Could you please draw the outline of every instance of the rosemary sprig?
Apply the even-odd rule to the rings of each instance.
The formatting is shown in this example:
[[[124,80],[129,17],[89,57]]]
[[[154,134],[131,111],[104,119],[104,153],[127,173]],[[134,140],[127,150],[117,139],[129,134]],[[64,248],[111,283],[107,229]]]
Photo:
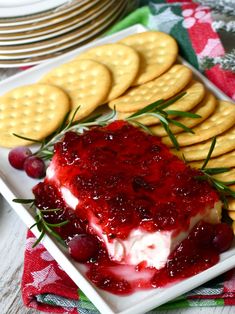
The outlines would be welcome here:
[[[89,121],[74,121],[74,116],[75,118],[76,113],[79,109],[79,107],[78,107],[69,123],[65,124],[63,128],[60,128],[59,132],[56,132],[54,136],[48,140],[46,138],[46,140],[39,150],[38,150],[36,154],[41,157],[45,157],[45,151],[48,156],[53,155],[53,150],[54,144],[60,140],[64,136],[66,132],[71,131],[75,131],[81,133],[85,130],[88,130],[90,127],[95,126],[102,126],[106,125],[112,121],[116,115],[116,111],[114,110],[110,113],[105,115],[99,116],[95,116],[94,118],[96,119],[89,119]]]
[[[25,140],[28,140],[35,143],[41,143],[40,147],[34,154],[46,160],[51,159],[53,155],[54,144],[58,141],[64,136],[66,132],[71,131],[75,131],[81,133],[86,130],[93,126],[104,126],[114,120],[116,116],[116,112],[115,107],[112,112],[104,115],[96,115],[87,119],[83,121],[75,121],[75,117],[80,108],[79,106],[74,112],[71,119],[68,121],[71,112],[67,113],[60,127],[52,134],[46,138],[42,141],[40,141],[29,138],[16,134],[14,135]],[[179,146],[175,136],[171,131],[169,124],[174,124],[183,129],[184,131],[192,133],[192,130],[178,121],[169,118],[170,115],[180,116],[182,117],[199,118],[200,116],[196,114],[192,113],[174,110],[163,110],[175,102],[187,93],[184,92],[166,101],[162,99],[154,103],[147,106],[128,117],[126,121],[130,122],[142,128],[151,134],[151,130],[136,119],[144,115],[149,115],[158,118],[166,131],[177,150],[179,149]]]
[[[228,167],[222,167],[208,168],[206,167],[210,159],[214,149],[216,145],[216,137],[213,137],[211,145],[208,154],[200,170],[203,174],[203,175],[196,177],[200,180],[205,180],[209,182],[219,193],[222,201],[223,201],[225,209],[228,206],[227,199],[228,196],[235,198],[235,192],[230,189],[228,185],[235,184],[235,180],[233,181],[227,181],[227,182],[216,179],[213,175],[220,174],[232,170]]]
[[[153,116],[159,119],[162,125],[174,146],[178,150],[180,148],[176,138],[170,128],[170,123],[175,125],[181,128],[187,132],[194,133],[191,129],[186,126],[178,121],[168,117],[172,115],[183,117],[196,118],[200,118],[200,116],[194,113],[175,110],[163,110],[171,105],[184,96],[187,92],[184,92],[167,101],[159,100],[139,110],[133,114],[126,118],[126,120],[141,127],[146,131],[152,133],[149,128],[135,119],[148,115],[149,116]]]
[[[43,210],[36,208],[34,199],[13,199],[14,202],[24,204],[31,204],[30,207],[31,208],[33,207],[36,212],[35,221],[35,223],[29,228],[31,229],[35,227],[35,225],[40,233],[40,237],[36,240],[32,247],[36,247],[40,242],[43,238],[46,233],[46,232],[51,235],[55,238],[62,244],[65,246],[65,242],[64,241],[61,237],[54,229],[55,228],[61,227],[65,225],[70,221],[66,220],[59,223],[50,223],[46,221],[44,217],[45,213],[52,212],[60,211],[61,209],[59,208]]]
[[[32,142],[41,144],[40,148],[33,154],[46,160],[51,159],[53,155],[54,144],[60,140],[64,136],[66,132],[71,131],[75,131],[81,133],[85,130],[87,130],[91,127],[96,126],[104,126],[111,122],[116,116],[116,112],[115,108],[111,113],[101,115],[99,114],[89,118],[83,121],[74,121],[76,115],[80,107],[78,107],[74,112],[71,119],[68,121],[71,112],[68,112],[59,128],[52,134],[48,136],[48,137],[41,141],[22,136],[18,134],[13,133],[13,135],[19,138]]]
[[[58,223],[49,223],[45,220],[44,215],[45,212],[50,211],[56,211],[61,209],[51,209],[43,211],[37,209],[37,213],[35,217],[36,222],[29,228],[31,229],[36,226],[38,227],[36,228],[40,231],[40,235],[39,237],[35,242],[32,247],[34,247],[41,241],[45,234],[47,232],[55,238],[62,244],[65,246],[65,243],[61,237],[54,229],[54,228],[61,227],[67,224],[70,221],[66,220],[65,221]]]

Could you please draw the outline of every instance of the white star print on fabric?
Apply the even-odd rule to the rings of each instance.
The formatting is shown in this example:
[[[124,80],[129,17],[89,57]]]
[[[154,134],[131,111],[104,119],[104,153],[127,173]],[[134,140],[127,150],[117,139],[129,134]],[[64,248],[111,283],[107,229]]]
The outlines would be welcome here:
[[[54,259],[49,252],[45,250],[46,251],[42,252],[40,256],[43,260],[48,261],[53,261]]]
[[[43,247],[43,246],[40,242],[34,249],[33,246],[34,242],[35,244],[36,238],[34,237],[29,237],[28,239],[27,237],[26,244],[26,250],[31,251],[39,249],[42,249]]]
[[[219,39],[217,38],[209,38],[203,50],[198,54],[199,59],[207,56],[214,57],[220,56],[224,54],[224,50]]]
[[[40,289],[49,284],[55,283],[57,281],[62,279],[56,274],[53,265],[50,265],[40,271],[36,271],[31,273],[31,274],[33,278],[33,282],[28,285],[31,285],[37,289]]]
[[[149,21],[149,28],[152,29],[156,29],[160,31],[163,31],[167,33],[170,33],[171,30],[178,22],[183,20],[183,18],[179,16],[174,14],[171,9],[169,7],[161,13],[160,12],[157,16],[157,19],[155,15],[150,14]]]

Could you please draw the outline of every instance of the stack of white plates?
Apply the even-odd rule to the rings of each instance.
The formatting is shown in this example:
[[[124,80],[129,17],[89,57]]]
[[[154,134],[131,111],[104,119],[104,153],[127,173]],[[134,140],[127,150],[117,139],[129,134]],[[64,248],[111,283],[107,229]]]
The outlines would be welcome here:
[[[6,1],[0,0],[0,67],[11,67],[26,66],[40,63],[53,57],[62,54],[82,45],[94,39],[102,34],[112,25],[136,6],[138,1],[122,0],[66,0],[10,0]]]

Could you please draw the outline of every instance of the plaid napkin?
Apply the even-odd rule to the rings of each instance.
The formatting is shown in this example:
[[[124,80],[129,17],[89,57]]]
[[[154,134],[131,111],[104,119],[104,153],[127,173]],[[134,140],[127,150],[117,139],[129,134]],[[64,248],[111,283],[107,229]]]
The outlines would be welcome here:
[[[149,1],[149,5],[139,8],[116,25],[110,30],[110,34],[135,24],[139,23],[151,29],[155,29],[169,33],[178,40],[180,50],[180,54],[194,66],[205,73],[204,74],[229,96],[235,100],[235,74],[230,71],[223,70],[219,65],[215,65],[207,69],[203,68],[208,58],[217,58],[223,56],[225,52],[219,37],[212,27],[212,18],[209,8],[198,5],[188,0],[170,0],[166,1],[158,0],[154,1]],[[99,313],[93,305],[60,267],[41,244],[32,250],[32,245],[35,239],[30,231],[27,237],[25,256],[24,270],[22,282],[22,290],[23,300],[26,306],[35,308],[42,311],[53,313],[69,313],[94,314]],[[213,306],[235,305],[235,269],[184,295],[179,298],[160,307],[157,309],[172,309],[188,307]],[[151,313],[155,313],[154,309]]]

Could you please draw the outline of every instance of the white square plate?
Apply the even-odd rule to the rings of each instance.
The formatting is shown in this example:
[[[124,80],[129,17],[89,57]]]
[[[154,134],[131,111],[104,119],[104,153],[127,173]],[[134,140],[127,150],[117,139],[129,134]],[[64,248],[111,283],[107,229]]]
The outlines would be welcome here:
[[[197,275],[166,288],[147,290],[123,297],[111,294],[95,287],[84,275],[84,266],[73,261],[65,250],[56,242],[48,236],[44,236],[43,243],[46,248],[73,280],[101,312],[107,314],[137,314],[144,313],[166,302],[171,300],[196,287],[232,268],[235,266],[235,245],[229,250],[221,255],[220,262],[209,269]],[[29,228],[34,222],[34,213],[22,205],[11,201],[15,198],[31,198],[32,194],[31,189],[38,181],[29,178],[23,173],[12,168],[9,164],[7,158],[8,150],[0,147],[0,191],[6,199]],[[147,30],[139,25],[137,25],[113,35],[100,39],[78,49],[40,65],[23,72],[0,83],[0,95],[15,87],[36,82],[42,75],[54,67],[68,61],[76,55],[85,50],[91,47],[107,43],[115,42],[131,34]],[[181,61],[192,69],[196,78],[204,83],[218,98],[232,101],[202,75],[183,60]],[[33,228],[34,235],[39,236],[37,229]]]

